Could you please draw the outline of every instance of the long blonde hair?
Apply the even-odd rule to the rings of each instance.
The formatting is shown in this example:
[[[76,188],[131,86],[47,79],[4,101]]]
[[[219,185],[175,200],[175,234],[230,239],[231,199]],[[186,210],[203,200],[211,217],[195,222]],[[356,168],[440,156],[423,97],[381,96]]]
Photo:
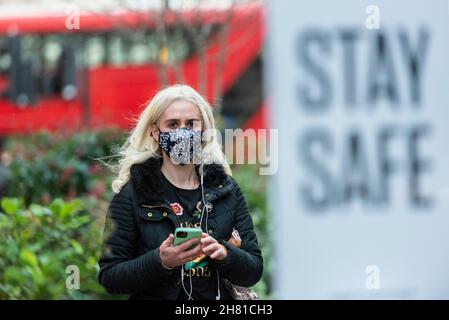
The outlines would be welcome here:
[[[221,164],[224,168],[225,172],[230,175],[232,174],[218,140],[213,113],[210,104],[197,92],[191,86],[178,84],[165,88],[157,93],[145,108],[139,117],[136,125],[125,142],[120,148],[117,155],[120,158],[117,165],[111,167],[118,174],[116,178],[112,183],[112,190],[116,193],[120,192],[121,188],[130,180],[131,176],[130,169],[133,164],[142,163],[151,157],[162,157],[161,150],[158,143],[150,134],[150,126],[157,121],[167,107],[175,101],[180,100],[189,101],[198,107],[200,111],[202,119],[202,128],[205,132],[207,137],[203,142],[201,150],[202,164],[208,164],[212,163]]]

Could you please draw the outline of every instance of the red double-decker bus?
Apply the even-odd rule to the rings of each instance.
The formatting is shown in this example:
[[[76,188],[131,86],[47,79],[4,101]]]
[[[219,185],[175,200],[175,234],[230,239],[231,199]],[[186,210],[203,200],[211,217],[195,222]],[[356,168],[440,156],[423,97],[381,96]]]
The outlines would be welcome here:
[[[127,10],[112,13],[82,12],[71,29],[68,15],[25,15],[18,18],[0,16],[0,135],[31,132],[41,129],[60,130],[114,126],[129,128],[131,117],[140,113],[142,105],[164,85],[179,82],[187,83],[198,89],[214,104],[216,95],[223,92],[222,110],[225,115],[245,120],[245,127],[263,127],[265,119],[262,97],[261,70],[261,55],[264,39],[264,20],[265,10],[262,3],[257,1],[246,4],[237,5],[227,9],[206,9],[186,10],[181,12],[167,11],[144,12]],[[206,34],[202,43],[198,43],[196,36],[199,29]],[[223,28],[228,28],[224,37]]]

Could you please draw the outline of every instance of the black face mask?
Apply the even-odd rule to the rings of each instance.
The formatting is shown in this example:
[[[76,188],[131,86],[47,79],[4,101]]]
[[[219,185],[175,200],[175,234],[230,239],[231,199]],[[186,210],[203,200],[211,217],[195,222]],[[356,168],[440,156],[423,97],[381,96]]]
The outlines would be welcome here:
[[[194,163],[196,164],[200,162],[201,149],[202,135],[202,131],[184,127],[164,132],[159,129],[159,144],[164,152],[171,158],[174,163],[181,165],[185,165],[190,163]]]

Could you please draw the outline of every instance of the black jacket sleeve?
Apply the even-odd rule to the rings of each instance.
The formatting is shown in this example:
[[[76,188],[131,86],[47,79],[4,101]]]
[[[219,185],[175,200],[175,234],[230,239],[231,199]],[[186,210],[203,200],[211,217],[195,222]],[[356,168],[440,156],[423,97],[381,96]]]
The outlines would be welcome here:
[[[261,278],[263,271],[263,259],[254,228],[253,222],[249,212],[247,204],[239,185],[234,181],[235,186],[234,191],[236,200],[235,223],[235,228],[239,233],[242,241],[240,249],[222,240],[218,241],[228,249],[228,256],[221,262],[217,261],[216,263],[221,276],[226,278],[232,283],[239,286],[248,287],[255,285]]]
[[[139,232],[131,198],[131,186],[128,182],[119,193],[114,195],[107,212],[105,227],[104,231],[102,253],[99,262],[100,269],[98,277],[100,282],[110,294],[130,294],[137,293],[158,285],[172,274],[173,270],[168,270],[163,267],[160,260],[159,252],[159,248],[151,250],[140,256],[137,255],[137,244]]]

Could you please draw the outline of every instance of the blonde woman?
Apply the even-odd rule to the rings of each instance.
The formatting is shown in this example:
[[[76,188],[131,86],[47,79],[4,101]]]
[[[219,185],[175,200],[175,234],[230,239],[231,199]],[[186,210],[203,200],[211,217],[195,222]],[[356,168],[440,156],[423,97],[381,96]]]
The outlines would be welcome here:
[[[129,294],[131,299],[167,299],[174,300],[197,299],[234,299],[225,283],[249,288],[260,280],[263,270],[263,261],[252,221],[243,193],[233,178],[218,141],[212,110],[208,102],[192,88],[185,85],[175,85],[160,91],[151,101],[141,114],[136,125],[120,152],[118,175],[111,185],[115,194],[110,204],[106,219],[104,241],[100,264],[99,281],[111,294]],[[200,227],[203,231],[201,242],[195,244],[195,238],[178,246],[173,245],[175,227]]]

